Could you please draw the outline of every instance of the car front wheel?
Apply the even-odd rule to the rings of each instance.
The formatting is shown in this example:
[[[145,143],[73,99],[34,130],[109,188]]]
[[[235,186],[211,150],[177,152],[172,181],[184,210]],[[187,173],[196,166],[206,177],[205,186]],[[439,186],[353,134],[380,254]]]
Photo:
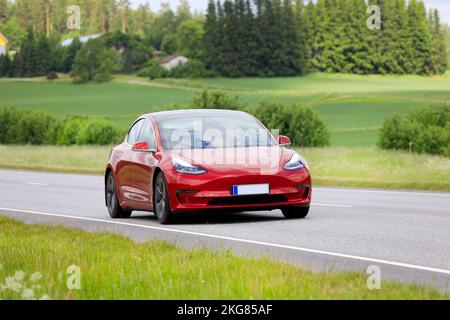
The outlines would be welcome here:
[[[168,224],[172,223],[174,219],[173,214],[171,211],[170,206],[168,190],[166,181],[162,172],[160,172],[157,177],[156,182],[154,188],[154,198],[153,205],[155,214],[161,224]]]
[[[296,207],[286,208],[282,210],[284,216],[288,219],[303,219],[307,217],[309,213],[310,208],[309,206],[307,207]]]
[[[117,196],[116,191],[116,187],[114,177],[112,172],[110,172],[107,179],[106,190],[106,201],[109,213],[112,219],[119,219],[130,218],[132,211],[128,210],[124,210],[120,205]]]

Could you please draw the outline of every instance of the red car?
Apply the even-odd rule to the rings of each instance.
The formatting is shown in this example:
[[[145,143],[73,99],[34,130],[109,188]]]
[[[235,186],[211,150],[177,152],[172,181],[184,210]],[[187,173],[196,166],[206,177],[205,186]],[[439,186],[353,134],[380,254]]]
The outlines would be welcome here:
[[[112,218],[129,218],[133,210],[154,212],[161,224],[171,223],[176,215],[188,212],[227,210],[225,211],[252,211],[281,209],[286,218],[305,218],[308,214],[311,201],[311,178],[307,162],[301,156],[285,147],[291,144],[289,137],[281,136],[277,139],[254,117],[244,112],[224,110],[181,110],[148,114],[141,117],[132,125],[123,143],[112,150],[105,175],[105,192],[106,204]]]

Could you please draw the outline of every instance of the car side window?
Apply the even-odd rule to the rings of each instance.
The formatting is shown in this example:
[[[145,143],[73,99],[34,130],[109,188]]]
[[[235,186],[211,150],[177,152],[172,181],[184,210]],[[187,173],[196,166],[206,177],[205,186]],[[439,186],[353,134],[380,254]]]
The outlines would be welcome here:
[[[156,141],[154,129],[151,122],[149,120],[145,120],[141,132],[140,137],[140,141],[146,141],[148,144],[150,149],[156,150]]]
[[[141,120],[137,122],[130,130],[127,137],[127,142],[129,145],[133,145],[138,142],[139,142],[139,138],[142,126],[144,121],[142,120]]]

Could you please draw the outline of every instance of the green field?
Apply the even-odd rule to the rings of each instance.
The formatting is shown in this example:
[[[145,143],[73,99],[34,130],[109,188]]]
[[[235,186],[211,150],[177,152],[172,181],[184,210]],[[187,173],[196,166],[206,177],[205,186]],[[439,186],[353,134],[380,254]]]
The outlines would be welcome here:
[[[450,191],[450,158],[435,156],[410,154],[402,152],[384,151],[373,148],[361,147],[348,148],[338,147],[334,148],[320,148],[298,149],[299,153],[306,157],[310,163],[314,185],[380,188],[411,189]],[[25,146],[0,146],[0,168],[76,173],[103,174],[111,147],[67,147],[47,146],[43,147]],[[420,178],[417,177],[420,171]]]
[[[57,115],[85,115],[106,117],[122,127],[126,127],[140,114],[164,109],[171,104],[187,105],[196,92],[203,89],[220,90],[239,96],[250,105],[255,105],[264,100],[273,100],[291,104],[296,103],[311,106],[321,114],[332,132],[332,146],[375,146],[378,132],[385,118],[395,113],[404,113],[416,107],[432,104],[450,103],[450,75],[431,77],[405,76],[369,76],[318,74],[314,74],[304,77],[287,78],[213,79],[185,80],[166,79],[153,81],[132,76],[118,76],[112,83],[76,85],[64,78],[53,83],[40,79],[26,81],[0,80],[0,106],[32,107],[46,109]]]
[[[367,275],[354,273],[315,273],[282,263],[272,262],[267,259],[255,259],[238,257],[227,251],[213,252],[205,249],[185,250],[164,242],[151,242],[143,244],[136,244],[122,237],[101,233],[94,234],[58,227],[27,225],[0,217],[0,299],[42,298],[51,299],[157,299],[345,299],[449,299],[449,297],[430,289],[403,284],[383,282],[380,290],[367,290]],[[72,265],[79,266],[81,273],[81,290],[68,290],[66,285],[67,277],[66,269]]]

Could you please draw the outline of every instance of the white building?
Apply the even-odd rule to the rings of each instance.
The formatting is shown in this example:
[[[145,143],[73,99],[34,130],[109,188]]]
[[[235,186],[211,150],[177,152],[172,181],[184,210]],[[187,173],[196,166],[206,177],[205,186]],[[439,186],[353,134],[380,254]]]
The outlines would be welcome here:
[[[6,55],[7,52],[6,47],[8,43],[8,41],[6,37],[0,32],[0,56]]]
[[[189,61],[189,59],[183,56],[177,54],[173,54],[161,60],[160,65],[163,68],[168,71],[170,71],[175,68],[181,66],[185,64]]]

